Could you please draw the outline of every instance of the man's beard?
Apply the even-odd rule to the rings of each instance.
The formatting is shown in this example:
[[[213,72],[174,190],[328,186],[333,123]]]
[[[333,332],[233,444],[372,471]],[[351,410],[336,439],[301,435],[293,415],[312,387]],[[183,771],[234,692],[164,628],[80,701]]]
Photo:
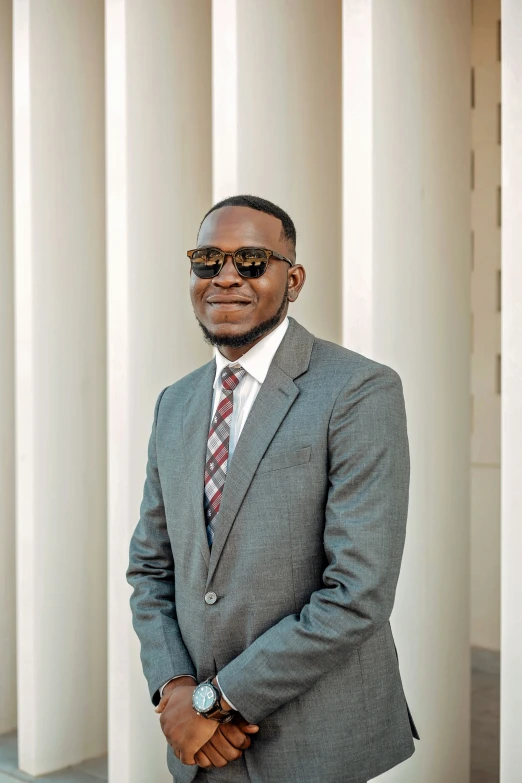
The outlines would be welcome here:
[[[246,332],[239,335],[219,336],[212,333],[196,318],[201,328],[205,341],[213,346],[239,348],[244,347],[249,345],[259,338],[265,335],[274,329],[279,323],[287,305],[288,281],[281,304],[276,313],[272,316]]]

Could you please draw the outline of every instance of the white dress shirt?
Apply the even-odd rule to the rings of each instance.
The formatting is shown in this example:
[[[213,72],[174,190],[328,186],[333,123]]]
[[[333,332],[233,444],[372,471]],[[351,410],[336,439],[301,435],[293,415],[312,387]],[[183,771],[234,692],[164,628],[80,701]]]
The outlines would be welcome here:
[[[229,463],[242,430],[261,386],[266,377],[271,362],[285,334],[289,324],[288,316],[280,324],[238,359],[233,361],[229,360],[219,351],[215,351],[216,369],[213,387],[214,388],[212,410],[213,417],[220,399],[222,388],[220,374],[227,365],[238,363],[247,371],[234,391],[234,403],[230,429],[229,452]],[[163,693],[163,690],[167,683],[178,677],[174,677],[167,681],[160,689],[160,697]],[[223,692],[224,697],[233,709],[235,708]],[[193,676],[191,675],[177,675],[181,676]],[[219,686],[219,680],[216,676],[217,681]]]

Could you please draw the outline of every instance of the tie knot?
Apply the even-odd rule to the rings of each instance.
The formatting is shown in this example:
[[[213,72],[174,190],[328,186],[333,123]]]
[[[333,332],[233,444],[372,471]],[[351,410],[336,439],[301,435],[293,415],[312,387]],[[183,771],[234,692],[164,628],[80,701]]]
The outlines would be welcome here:
[[[238,363],[233,365],[229,365],[224,368],[221,373],[221,379],[223,388],[227,391],[233,391],[237,386],[246,372]]]

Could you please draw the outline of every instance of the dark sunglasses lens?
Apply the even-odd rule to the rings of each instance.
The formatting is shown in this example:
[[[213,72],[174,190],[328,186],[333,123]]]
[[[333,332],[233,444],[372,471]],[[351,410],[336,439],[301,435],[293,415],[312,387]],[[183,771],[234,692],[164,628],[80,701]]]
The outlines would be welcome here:
[[[246,278],[256,278],[262,276],[267,267],[267,259],[264,251],[257,248],[246,248],[239,251],[236,257],[237,268],[240,274]]]
[[[200,278],[211,278],[218,274],[221,267],[221,256],[212,249],[205,248],[195,252],[192,257],[191,262],[192,271]]]

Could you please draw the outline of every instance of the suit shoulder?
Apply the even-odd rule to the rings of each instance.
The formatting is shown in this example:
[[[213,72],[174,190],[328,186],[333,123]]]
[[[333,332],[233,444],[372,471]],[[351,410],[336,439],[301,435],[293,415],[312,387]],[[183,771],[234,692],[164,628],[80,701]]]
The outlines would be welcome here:
[[[377,377],[386,377],[390,380],[394,380],[402,385],[401,379],[397,371],[388,365],[381,363],[355,351],[330,341],[315,337],[311,361],[321,372],[326,372],[347,384],[352,379],[368,380]]]

